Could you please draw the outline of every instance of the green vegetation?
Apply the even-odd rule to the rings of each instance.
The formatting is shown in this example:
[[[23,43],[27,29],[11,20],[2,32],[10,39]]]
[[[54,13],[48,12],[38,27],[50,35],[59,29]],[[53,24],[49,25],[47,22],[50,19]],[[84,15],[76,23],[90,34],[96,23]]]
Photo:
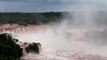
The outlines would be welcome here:
[[[0,60],[20,60],[20,58],[22,55],[22,50],[19,45],[15,44],[15,42],[11,39],[13,39],[10,34],[4,33],[2,34],[0,34]]]
[[[62,12],[45,12],[43,13],[0,13],[0,24],[6,24],[10,23],[11,24],[16,23],[20,25],[24,25],[33,24],[35,25],[40,24],[46,24],[46,23],[59,21],[62,16]]]

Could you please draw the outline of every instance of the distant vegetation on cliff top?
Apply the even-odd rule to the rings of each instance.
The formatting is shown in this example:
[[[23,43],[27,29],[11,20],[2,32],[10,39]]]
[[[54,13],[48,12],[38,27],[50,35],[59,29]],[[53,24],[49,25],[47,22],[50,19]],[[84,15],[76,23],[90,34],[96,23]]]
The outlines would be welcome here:
[[[45,24],[51,22],[55,22],[60,20],[61,17],[62,19],[62,12],[50,12],[36,13],[20,13],[16,12],[18,13],[14,12],[16,13],[0,13],[0,24],[12,24],[16,23],[20,25],[25,25],[32,24],[36,25],[41,24]]]

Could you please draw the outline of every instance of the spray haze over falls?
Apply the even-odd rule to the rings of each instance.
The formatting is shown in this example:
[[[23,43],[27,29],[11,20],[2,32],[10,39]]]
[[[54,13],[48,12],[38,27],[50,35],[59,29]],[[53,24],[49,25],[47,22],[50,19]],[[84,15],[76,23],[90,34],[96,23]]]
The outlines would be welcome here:
[[[15,33],[13,34],[16,34],[16,38],[17,38],[22,41],[27,42],[40,42],[42,45],[43,52],[40,54],[44,54],[36,57],[32,57],[34,56],[31,54],[27,55],[27,57],[25,56],[26,59],[28,56],[30,60],[38,58],[38,60],[45,59],[49,60],[52,59],[62,60],[63,59],[67,60],[74,59],[74,60],[78,58],[75,57],[80,57],[80,58],[85,56],[85,57],[89,54],[103,56],[103,57],[107,57],[106,52],[107,48],[106,41],[107,38],[105,37],[107,36],[106,29],[106,11],[102,12],[104,11],[76,11],[71,13],[66,17],[68,18],[63,19],[61,22],[48,24],[43,27],[38,31],[37,32]],[[76,55],[76,53],[78,53],[77,56],[73,57],[72,56],[72,55]],[[53,54],[59,54],[59,56],[58,56]],[[65,53],[67,53],[67,55],[69,55],[69,56],[65,56],[66,55]],[[61,52],[62,50],[63,52],[63,53]],[[60,56],[62,54],[63,56]],[[70,56],[71,56],[71,58],[69,57]],[[102,60],[101,58],[100,60]],[[82,52],[84,53],[81,53]],[[79,55],[81,56],[78,56]],[[45,58],[46,57],[48,58]],[[54,58],[55,57],[57,58]],[[65,58],[62,58],[63,57]]]
[[[106,33],[106,13],[105,9],[104,12],[100,11],[100,9],[98,9],[98,8],[94,6],[95,7],[85,4],[87,5],[83,4],[79,6],[83,7],[79,10],[81,11],[75,11],[67,16],[67,17],[71,17],[70,18],[66,18],[64,14],[65,19],[60,23],[54,23],[48,26],[45,30],[41,32],[41,31],[34,34],[31,34],[31,37],[33,41],[38,41],[42,43],[43,45],[44,46],[48,48],[58,49],[67,50],[65,49],[71,50],[68,54],[69,56],[70,52],[75,52],[74,51],[74,50],[78,52],[82,51],[93,55],[94,54],[104,56],[106,56],[107,58],[106,53],[106,38],[107,34]],[[65,57],[66,60],[73,59],[73,58],[74,57],[70,58]],[[84,2],[86,0],[82,1]],[[73,53],[71,53],[72,56]],[[19,39],[22,40],[24,39]],[[25,40],[27,40],[26,38]],[[65,53],[67,53],[66,51]],[[82,55],[81,53],[80,55]],[[56,59],[58,59],[57,57]],[[75,57],[74,59],[76,59]]]
[[[41,52],[41,55],[36,57],[32,57],[33,55],[34,54],[30,54],[26,56],[25,55],[25,59],[27,60],[28,58],[32,60],[37,58],[39,60],[44,60],[42,59],[50,60],[54,59],[59,60],[77,60],[81,59],[90,60],[98,60],[97,57],[93,59],[90,59],[93,57],[88,57],[90,56],[99,55],[97,56],[107,57],[107,52],[106,54],[107,48],[107,39],[106,41],[107,31],[107,13],[106,8],[107,10],[107,4],[106,6],[107,1],[105,0],[77,0],[75,1],[79,1],[76,6],[77,7],[72,10],[71,8],[72,5],[67,6],[66,8],[70,10],[68,15],[63,14],[64,19],[61,19],[61,22],[44,25],[44,28],[36,32],[30,32],[22,34],[20,33],[13,33],[17,35],[16,38],[18,38],[20,40],[30,42],[39,42],[41,43],[43,48],[43,52]],[[71,1],[68,1],[70,0],[65,1],[61,0],[62,3],[65,4]],[[101,60],[107,60],[105,59],[98,59]],[[87,58],[89,59],[85,59],[85,57]],[[89,53],[89,56],[88,55]]]

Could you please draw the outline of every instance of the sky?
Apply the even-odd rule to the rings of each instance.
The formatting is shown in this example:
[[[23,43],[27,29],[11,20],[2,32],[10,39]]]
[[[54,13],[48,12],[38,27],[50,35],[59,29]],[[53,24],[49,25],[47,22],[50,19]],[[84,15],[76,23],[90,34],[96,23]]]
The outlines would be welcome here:
[[[41,12],[54,11],[65,11],[62,9],[65,5],[58,0],[0,0],[0,12]]]
[[[107,5],[106,1],[107,2],[106,0],[0,0],[0,12],[47,12],[52,11],[50,12],[55,11],[55,12],[62,11],[69,11],[74,10],[85,9],[83,8],[87,9],[86,7],[88,7],[88,9],[101,9],[106,9],[106,3]]]

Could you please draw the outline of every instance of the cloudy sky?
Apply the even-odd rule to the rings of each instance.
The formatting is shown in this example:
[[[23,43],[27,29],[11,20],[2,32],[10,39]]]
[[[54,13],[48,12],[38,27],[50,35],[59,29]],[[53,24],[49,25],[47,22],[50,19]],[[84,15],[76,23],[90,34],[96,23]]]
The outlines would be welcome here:
[[[83,8],[87,9],[87,7],[90,9],[106,9],[106,3],[107,5],[106,0],[0,0],[0,12],[40,12],[55,11],[67,11],[76,10],[83,9]]]

